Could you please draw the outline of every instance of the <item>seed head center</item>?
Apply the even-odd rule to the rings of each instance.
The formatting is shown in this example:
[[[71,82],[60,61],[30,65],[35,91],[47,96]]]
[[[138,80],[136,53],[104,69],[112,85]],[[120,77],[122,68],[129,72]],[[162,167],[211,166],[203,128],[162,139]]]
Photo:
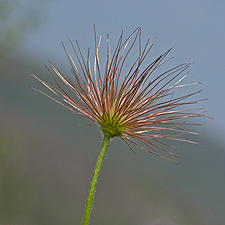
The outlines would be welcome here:
[[[100,126],[101,124],[101,128],[104,134],[107,135],[107,136],[112,138],[116,136],[121,136],[121,134],[122,134],[124,130],[124,126],[122,125],[122,121],[117,118],[105,116],[106,117],[103,117],[101,121],[99,121]]]

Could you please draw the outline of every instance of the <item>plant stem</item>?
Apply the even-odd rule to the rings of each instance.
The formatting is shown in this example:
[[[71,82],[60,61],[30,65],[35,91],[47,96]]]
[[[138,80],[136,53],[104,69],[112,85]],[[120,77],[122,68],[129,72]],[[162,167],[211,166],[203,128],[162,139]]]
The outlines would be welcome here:
[[[102,164],[105,154],[107,148],[110,140],[110,137],[104,135],[104,137],[101,148],[96,165],[92,179],[91,184],[88,195],[85,210],[83,220],[83,225],[88,225],[89,223],[90,217],[93,201],[94,196],[96,188],[96,183],[97,185],[98,178],[101,168]]]

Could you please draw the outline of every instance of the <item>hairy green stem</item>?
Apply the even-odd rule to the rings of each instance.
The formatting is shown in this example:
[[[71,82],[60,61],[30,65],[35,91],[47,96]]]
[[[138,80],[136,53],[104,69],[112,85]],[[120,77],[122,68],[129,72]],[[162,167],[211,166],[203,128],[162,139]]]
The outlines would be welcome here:
[[[92,179],[91,184],[88,195],[85,210],[83,220],[83,225],[88,225],[89,223],[90,217],[93,201],[94,196],[96,188],[96,183],[97,185],[98,178],[101,168],[102,164],[105,154],[107,148],[110,140],[110,139],[111,138],[106,135],[104,135],[104,137],[101,148],[96,165]]]

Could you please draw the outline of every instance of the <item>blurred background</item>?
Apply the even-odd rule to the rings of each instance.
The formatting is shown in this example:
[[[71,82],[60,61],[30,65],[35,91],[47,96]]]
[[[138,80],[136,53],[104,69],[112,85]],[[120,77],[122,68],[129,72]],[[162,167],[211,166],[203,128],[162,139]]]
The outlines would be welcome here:
[[[207,109],[207,115],[216,119],[197,119],[192,123],[201,123],[203,126],[192,126],[188,129],[206,134],[189,138],[205,145],[199,145],[172,143],[183,149],[179,154],[182,158],[179,166],[136,149],[142,160],[135,156],[125,144],[118,139],[109,147],[98,185],[90,224],[94,225],[211,225],[225,224],[225,163],[224,138],[225,128],[223,113],[225,109],[224,73],[225,2],[221,0],[213,1],[207,0],[133,1],[109,1],[97,0],[93,1],[21,0],[0,0],[0,225],[42,225],[81,224],[86,199],[92,173],[101,143],[102,136],[99,128],[87,126],[90,122],[74,114],[42,95],[32,90],[29,86],[45,90],[40,84],[25,72],[32,73],[53,84],[52,80],[44,66],[48,63],[48,59],[66,75],[70,75],[70,67],[62,47],[61,40],[71,50],[68,40],[78,41],[85,56],[88,47],[94,50],[94,34],[93,25],[96,24],[97,36],[103,35],[101,53],[104,58],[106,54],[106,37],[109,32],[112,51],[123,29],[125,38],[138,26],[142,27],[142,41],[157,39],[148,59],[153,60],[173,46],[170,56],[176,56],[168,65],[172,67],[184,62],[195,62],[189,69],[190,73],[185,83],[202,82],[200,88],[204,90],[197,98],[209,98],[198,105]]]

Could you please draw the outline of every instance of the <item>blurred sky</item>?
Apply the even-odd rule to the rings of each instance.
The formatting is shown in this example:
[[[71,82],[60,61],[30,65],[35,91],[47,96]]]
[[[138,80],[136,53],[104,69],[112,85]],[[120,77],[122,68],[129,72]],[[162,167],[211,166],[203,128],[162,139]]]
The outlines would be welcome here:
[[[207,110],[207,115],[216,119],[201,120],[207,135],[214,135],[218,143],[224,143],[225,124],[223,114],[225,107],[224,101],[225,93],[224,89],[225,79],[225,42],[225,0],[188,0],[166,0],[148,1],[120,0],[108,1],[110,0],[55,1],[39,1],[37,6],[42,18],[42,25],[30,31],[22,46],[23,54],[29,57],[39,57],[39,66],[47,64],[47,59],[51,60],[54,64],[69,66],[61,44],[61,40],[69,47],[69,38],[73,41],[78,40],[82,50],[85,54],[88,47],[94,48],[94,38],[93,25],[96,24],[97,35],[103,34],[102,45],[102,50],[105,50],[105,41],[107,33],[110,34],[112,50],[115,45],[123,29],[125,38],[128,35],[139,25],[142,29],[142,35],[143,43],[150,37],[152,40],[157,37],[155,44],[150,57],[152,60],[173,46],[173,50],[170,56],[176,56],[171,65],[172,66],[185,62],[195,62],[189,69],[190,74],[186,82],[190,83],[198,81],[203,83],[200,88],[204,90],[198,97],[210,99],[200,104]]]

